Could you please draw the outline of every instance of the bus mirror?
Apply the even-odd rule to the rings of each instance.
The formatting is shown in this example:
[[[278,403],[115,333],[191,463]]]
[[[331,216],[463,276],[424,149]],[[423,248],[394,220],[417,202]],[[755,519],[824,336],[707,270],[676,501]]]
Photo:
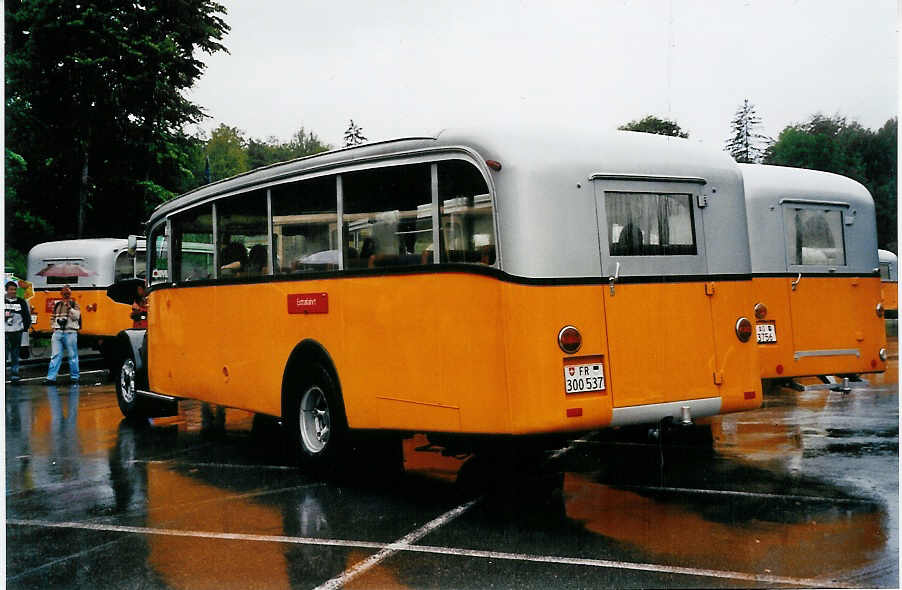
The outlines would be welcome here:
[[[136,255],[137,249],[137,235],[128,235],[128,242],[127,251],[130,256],[133,257]]]

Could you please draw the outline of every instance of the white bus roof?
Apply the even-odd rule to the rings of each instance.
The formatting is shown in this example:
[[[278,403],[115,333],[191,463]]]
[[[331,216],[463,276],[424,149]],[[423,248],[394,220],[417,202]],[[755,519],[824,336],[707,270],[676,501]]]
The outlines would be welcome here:
[[[71,261],[83,264],[91,274],[80,278],[73,286],[103,287],[113,283],[115,258],[128,248],[127,238],[88,238],[47,242],[35,245],[29,252],[27,258],[27,278],[35,287],[60,286],[55,284],[49,285],[45,277],[37,274],[50,263]],[[138,249],[143,251],[146,243],[142,238],[138,243]]]
[[[417,157],[434,152],[456,152],[470,154],[493,184],[499,220],[499,245],[504,271],[523,277],[576,277],[599,276],[601,266],[598,245],[593,177],[614,175],[639,182],[663,178],[683,178],[702,186],[702,192],[719,203],[706,212],[705,230],[708,271],[712,273],[750,273],[750,266],[741,174],[732,159],[721,150],[679,138],[631,132],[604,132],[520,129],[480,130],[448,129],[429,137],[405,138],[327,152],[262,168],[199,188],[158,206],[151,216],[151,225],[171,212],[230,193],[274,185],[288,179],[387,158]],[[483,159],[498,160],[503,170],[489,174]]]
[[[878,268],[876,221],[873,199],[864,186],[848,177],[826,172],[799,168],[751,164],[739,164],[744,180],[753,273],[776,273],[788,271],[786,246],[784,237],[782,203],[796,203],[836,207],[842,211],[846,266],[836,268],[836,273],[871,274]],[[826,267],[822,269],[812,267],[811,272],[830,271]]]

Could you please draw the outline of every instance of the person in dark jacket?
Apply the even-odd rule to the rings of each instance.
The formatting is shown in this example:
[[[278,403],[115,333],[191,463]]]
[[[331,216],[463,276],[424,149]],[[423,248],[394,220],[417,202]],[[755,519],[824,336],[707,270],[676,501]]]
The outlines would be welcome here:
[[[7,281],[5,285],[6,291],[4,305],[6,341],[6,348],[10,373],[10,380],[15,383],[19,381],[19,368],[21,345],[23,333],[28,330],[31,324],[31,316],[28,304],[25,300],[17,296],[18,284],[14,281]]]

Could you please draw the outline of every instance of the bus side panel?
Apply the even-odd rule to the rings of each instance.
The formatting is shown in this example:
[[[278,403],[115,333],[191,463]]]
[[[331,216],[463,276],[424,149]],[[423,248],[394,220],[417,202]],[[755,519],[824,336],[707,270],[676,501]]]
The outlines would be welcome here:
[[[751,281],[716,281],[713,286],[714,292],[710,298],[713,322],[714,340],[718,362],[718,379],[723,381],[717,386],[722,400],[721,413],[725,413],[758,408],[762,402],[762,388],[760,378],[759,359],[756,349],[754,332],[749,341],[743,343],[737,337],[735,328],[737,320],[742,316],[754,321],[754,293]]]
[[[219,288],[211,286],[199,287],[163,289],[152,291],[148,296],[148,371],[149,385],[152,391],[169,395],[218,402],[215,393],[216,385],[223,378],[217,376],[218,352],[221,346],[230,346],[230,342],[220,343],[215,321],[215,303]],[[233,317],[230,321],[241,321]]]
[[[884,303],[884,309],[892,311],[898,311],[898,283],[894,281],[895,282],[882,282],[881,287],[882,299]]]
[[[886,363],[879,359],[878,351],[886,346],[886,340],[884,320],[875,313],[876,305],[881,299],[879,277],[802,277],[795,290],[790,293],[792,309],[794,346],[793,356],[809,354],[813,351],[846,351],[857,350],[859,355],[845,353],[827,356],[802,356],[796,363],[795,374],[805,375],[838,374],[884,371]]]
[[[81,289],[73,290],[72,296],[79,305],[82,313],[82,327],[80,334],[87,336],[112,336],[125,329],[131,328],[133,323],[130,317],[131,309],[129,305],[117,303],[106,296],[106,288],[102,289]],[[32,328],[40,334],[53,332],[49,322],[52,314],[52,308],[48,311],[47,300],[56,300],[61,298],[59,290],[51,291],[36,291],[34,296],[28,301],[33,313],[37,313],[37,321]]]
[[[752,283],[756,303],[761,302],[767,309],[766,317],[762,320],[755,320],[753,312],[748,316],[756,325],[764,323],[773,324],[777,342],[755,344],[759,354],[760,378],[783,378],[794,376],[795,365],[793,359],[793,330],[790,303],[790,287],[786,277],[753,277]]]
[[[536,286],[504,284],[504,309],[506,313],[505,339],[508,373],[508,388],[511,405],[512,433],[517,434],[587,430],[609,425],[612,415],[612,384],[605,328],[602,287],[595,285]],[[565,363],[579,362],[583,358],[585,363],[596,363],[600,359],[604,366],[605,390],[597,392],[566,394],[564,377]],[[560,329],[569,325],[576,327],[582,335],[582,346],[573,356],[561,352],[557,340]]]

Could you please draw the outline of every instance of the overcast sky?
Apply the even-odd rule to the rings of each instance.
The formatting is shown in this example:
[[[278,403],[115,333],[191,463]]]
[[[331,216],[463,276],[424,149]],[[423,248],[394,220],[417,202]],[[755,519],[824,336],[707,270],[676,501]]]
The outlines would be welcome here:
[[[678,0],[508,1],[474,0],[384,1],[218,0],[228,8],[226,20],[232,28],[224,43],[231,53],[204,57],[208,69],[189,96],[212,116],[203,126],[208,131],[221,123],[238,127],[250,137],[276,136],[285,140],[301,125],[338,147],[351,117],[371,140],[432,133],[446,127],[488,124],[609,129],[649,114],[675,119],[691,138],[721,147],[729,132],[729,122],[745,97],[755,104],[766,134],[775,138],[783,127],[818,112],[843,115],[873,129],[897,113],[897,8],[895,0]]]

